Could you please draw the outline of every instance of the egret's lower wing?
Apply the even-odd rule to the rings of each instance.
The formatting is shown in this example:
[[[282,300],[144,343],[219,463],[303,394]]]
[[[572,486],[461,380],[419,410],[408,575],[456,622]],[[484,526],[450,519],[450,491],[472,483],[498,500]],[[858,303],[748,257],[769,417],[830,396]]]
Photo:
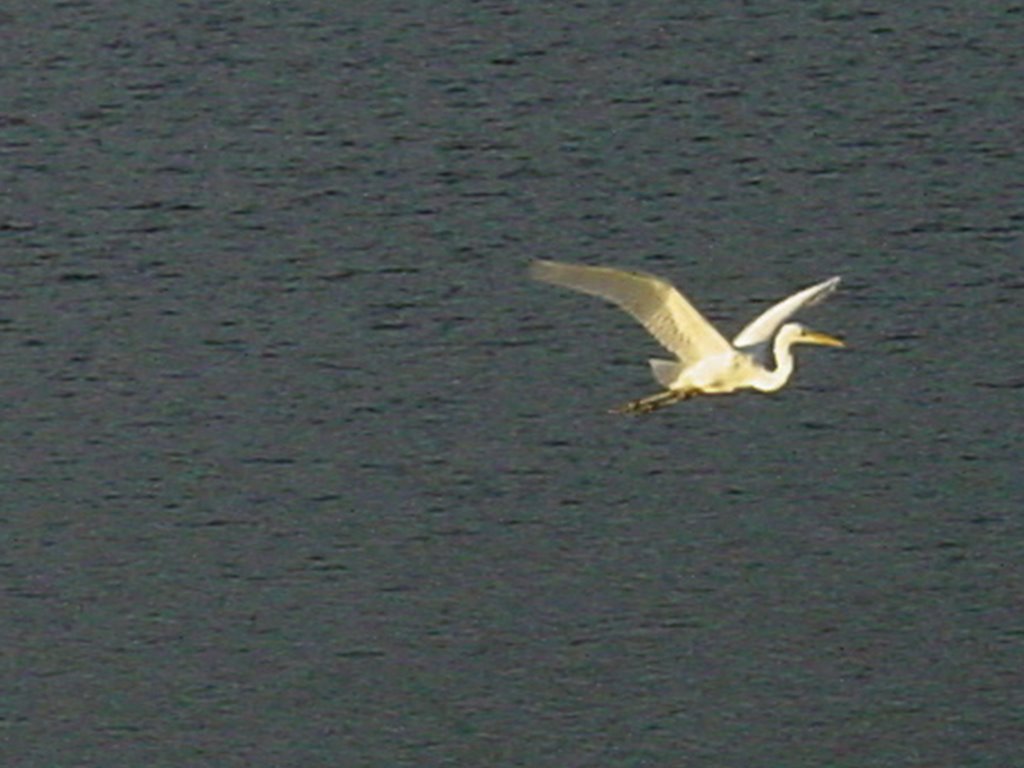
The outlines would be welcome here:
[[[673,285],[652,275],[603,267],[594,267],[542,260],[537,260],[531,265],[530,272],[535,279],[603,298],[614,303],[632,315],[666,348],[683,361],[693,361],[707,356],[732,351],[729,343]]]

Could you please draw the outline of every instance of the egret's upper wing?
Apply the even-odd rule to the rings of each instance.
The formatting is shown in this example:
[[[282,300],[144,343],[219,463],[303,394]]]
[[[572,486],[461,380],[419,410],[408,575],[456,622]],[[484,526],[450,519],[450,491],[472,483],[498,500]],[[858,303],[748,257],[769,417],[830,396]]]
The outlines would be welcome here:
[[[536,279],[607,299],[631,314],[665,347],[684,362],[696,360],[705,356],[732,351],[729,343],[689,302],[679,291],[666,281],[645,273],[538,260],[532,263],[529,273]]]
[[[769,341],[783,323],[800,309],[820,302],[838,286],[841,277],[834,277],[802,290],[775,304],[747,325],[733,340],[733,344],[738,348],[751,346]]]

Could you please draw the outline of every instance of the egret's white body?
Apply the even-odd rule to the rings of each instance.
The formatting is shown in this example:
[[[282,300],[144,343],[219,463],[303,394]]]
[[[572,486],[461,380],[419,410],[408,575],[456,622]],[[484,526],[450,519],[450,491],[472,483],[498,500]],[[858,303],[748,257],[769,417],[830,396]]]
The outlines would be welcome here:
[[[798,343],[843,347],[843,341],[786,321],[799,310],[820,301],[837,287],[841,278],[834,277],[800,291],[772,306],[745,327],[730,344],[673,285],[659,278],[645,273],[538,260],[531,265],[530,274],[536,279],[607,299],[631,314],[667,349],[675,355],[675,360],[650,359],[653,376],[667,391],[626,404],[620,411],[632,413],[648,412],[696,394],[720,394],[748,388],[764,392],[776,391],[786,384],[795,369],[791,347]],[[775,368],[768,368],[772,356]]]

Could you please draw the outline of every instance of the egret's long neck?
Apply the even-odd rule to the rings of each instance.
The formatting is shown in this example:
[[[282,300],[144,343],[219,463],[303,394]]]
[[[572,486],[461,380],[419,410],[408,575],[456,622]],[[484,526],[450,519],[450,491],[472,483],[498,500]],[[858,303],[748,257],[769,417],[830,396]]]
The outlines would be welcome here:
[[[793,343],[793,336],[784,329],[776,335],[773,345],[773,355],[777,366],[771,371],[766,370],[759,380],[757,389],[767,392],[773,392],[784,386],[794,371],[794,360],[791,350]]]

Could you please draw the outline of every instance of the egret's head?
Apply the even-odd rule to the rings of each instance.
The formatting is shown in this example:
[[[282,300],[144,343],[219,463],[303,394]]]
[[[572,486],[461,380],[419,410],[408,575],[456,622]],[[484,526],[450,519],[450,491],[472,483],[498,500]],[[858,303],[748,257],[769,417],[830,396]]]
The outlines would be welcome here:
[[[845,347],[845,343],[841,340],[826,334],[812,330],[798,323],[789,323],[784,328],[792,340],[793,345],[797,343],[835,347]]]

